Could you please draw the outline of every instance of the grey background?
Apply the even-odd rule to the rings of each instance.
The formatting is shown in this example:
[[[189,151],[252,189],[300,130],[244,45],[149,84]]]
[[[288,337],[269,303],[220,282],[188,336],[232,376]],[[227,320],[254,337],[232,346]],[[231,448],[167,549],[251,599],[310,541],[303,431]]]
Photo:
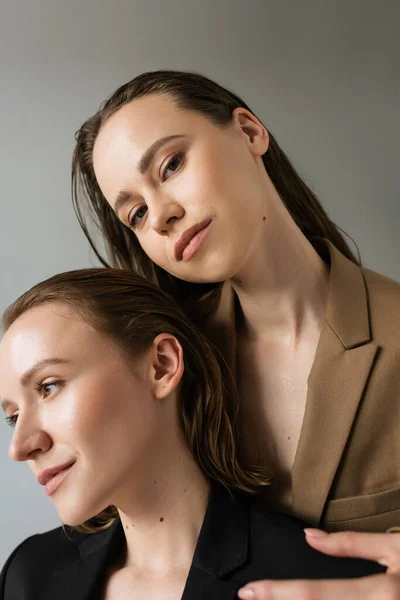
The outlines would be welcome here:
[[[56,272],[96,264],[76,221],[70,201],[70,162],[76,129],[115,88],[142,71],[161,68],[187,69],[201,72],[239,93],[272,131],[297,168],[318,195],[334,220],[357,240],[365,265],[400,281],[398,164],[400,135],[399,102],[400,53],[398,39],[400,8],[398,0],[360,1],[217,0],[0,0],[0,168],[1,178],[0,263],[0,310],[34,283]],[[0,423],[1,525],[0,566],[18,542],[32,534],[60,525],[58,514],[26,465],[12,463],[6,453],[12,431]]]

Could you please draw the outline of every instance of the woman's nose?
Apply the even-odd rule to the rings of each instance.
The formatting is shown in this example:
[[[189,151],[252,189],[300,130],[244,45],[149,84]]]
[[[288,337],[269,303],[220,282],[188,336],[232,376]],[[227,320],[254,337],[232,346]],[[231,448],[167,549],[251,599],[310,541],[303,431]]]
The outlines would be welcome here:
[[[52,444],[50,436],[42,429],[36,425],[32,424],[30,426],[27,424],[19,421],[15,428],[13,437],[9,446],[9,455],[12,460],[17,461],[24,461],[32,459],[33,455],[38,451],[44,452],[50,449]]]
[[[159,201],[152,206],[149,207],[150,217],[150,222],[152,229],[161,235],[168,235],[171,229],[177,221],[183,217],[185,213],[184,208],[177,202],[170,199],[164,199]]]

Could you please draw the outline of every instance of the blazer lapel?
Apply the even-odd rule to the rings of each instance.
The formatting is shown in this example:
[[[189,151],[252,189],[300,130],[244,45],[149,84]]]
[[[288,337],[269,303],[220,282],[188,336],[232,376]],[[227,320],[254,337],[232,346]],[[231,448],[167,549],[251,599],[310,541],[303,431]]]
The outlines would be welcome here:
[[[192,564],[181,600],[230,600],[237,597],[237,591],[240,587],[239,583],[227,581],[231,572],[246,564],[248,553],[250,523],[249,504],[248,498],[240,492],[231,493],[218,485],[214,485],[212,491],[210,500],[199,536]]]
[[[234,600],[240,585],[223,579],[246,562],[247,558],[250,521],[248,499],[244,494],[237,492],[231,494],[219,485],[213,485],[210,501],[204,518],[182,600]],[[112,559],[119,552],[126,540],[119,518],[111,527],[103,532],[91,535],[82,542],[76,552],[76,557],[54,571],[38,600],[90,600],[97,589]]]
[[[39,600],[78,600],[88,600],[100,582],[110,560],[120,548],[125,538],[120,522],[118,518],[110,528],[100,533],[93,534],[86,538],[79,547],[79,554],[76,559],[70,562],[53,572],[52,576],[40,596]]]
[[[182,600],[233,600],[237,599],[237,592],[240,586],[237,583],[228,581],[221,581],[211,574],[200,571],[192,567],[190,571],[182,597]]]
[[[104,566],[104,559],[103,552],[99,554],[93,555],[89,560],[76,562],[69,565],[61,571],[55,574],[41,596],[39,600],[87,600],[91,598],[97,584],[96,578],[101,577]],[[198,570],[192,567],[189,574],[181,600],[233,600],[237,598],[237,592],[240,586],[236,583],[219,580],[213,575]]]
[[[372,340],[367,290],[361,269],[338,251],[329,241],[322,238],[314,238],[313,242],[322,257],[330,264],[329,293],[324,325],[309,378],[308,395],[299,442],[292,470],[293,513],[314,525],[320,522],[325,505],[360,403],[379,350]],[[235,294],[230,284],[225,283],[219,307],[210,324],[207,335],[220,350],[231,369],[235,373],[236,342],[235,325]]]
[[[293,510],[296,515],[313,525],[319,525],[328,495],[339,464],[379,349],[371,340],[368,300],[363,276],[359,267],[347,259],[328,242],[323,240],[330,255],[330,287],[325,321],[309,378],[309,388],[304,418],[292,473],[293,493]]]

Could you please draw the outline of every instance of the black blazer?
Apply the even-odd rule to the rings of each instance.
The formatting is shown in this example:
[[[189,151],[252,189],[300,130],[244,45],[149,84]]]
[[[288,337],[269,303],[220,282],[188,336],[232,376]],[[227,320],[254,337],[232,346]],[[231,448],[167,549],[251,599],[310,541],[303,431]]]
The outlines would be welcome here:
[[[334,558],[316,552],[306,543],[303,531],[304,523],[290,517],[266,512],[252,499],[241,493],[235,492],[232,497],[225,489],[216,487],[213,491],[205,516],[183,595],[181,600],[232,600],[237,598],[237,590],[248,582],[259,579],[330,578],[358,577],[386,571],[384,567],[368,561],[344,558]],[[81,534],[67,527],[68,534],[73,540],[68,539],[61,527],[29,538],[16,548],[7,561],[0,576],[0,599],[5,600],[98,600],[104,574],[113,557],[120,552],[125,539],[121,523],[118,518],[109,529],[93,534]]]

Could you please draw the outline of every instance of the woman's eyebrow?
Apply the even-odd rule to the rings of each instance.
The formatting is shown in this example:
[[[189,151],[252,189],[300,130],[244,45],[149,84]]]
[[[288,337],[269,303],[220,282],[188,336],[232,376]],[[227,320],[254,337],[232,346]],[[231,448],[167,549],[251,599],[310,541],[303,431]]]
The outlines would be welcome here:
[[[182,134],[175,134],[167,136],[161,138],[152,143],[150,147],[144,152],[137,165],[137,169],[142,176],[147,172],[157,152],[166,144],[174,139],[188,137]],[[119,218],[119,213],[122,208],[131,198],[131,194],[127,191],[121,190],[117,196],[113,208],[113,210]]]
[[[137,168],[140,174],[144,175],[148,169],[154,157],[161,148],[163,146],[170,141],[174,139],[185,137],[182,133],[173,135],[166,136],[155,141],[143,154],[138,163]]]
[[[37,372],[41,369],[45,367],[54,365],[59,364],[68,364],[74,362],[70,359],[56,358],[48,358],[38,362],[22,375],[20,379],[20,384],[25,387],[31,380]]]
[[[28,385],[31,380],[38,371],[48,366],[60,364],[69,364],[73,362],[73,361],[69,359],[57,358],[48,358],[38,362],[22,375],[19,382],[22,387]],[[3,411],[5,412],[6,407],[13,403],[8,400],[4,399],[1,404]]]

